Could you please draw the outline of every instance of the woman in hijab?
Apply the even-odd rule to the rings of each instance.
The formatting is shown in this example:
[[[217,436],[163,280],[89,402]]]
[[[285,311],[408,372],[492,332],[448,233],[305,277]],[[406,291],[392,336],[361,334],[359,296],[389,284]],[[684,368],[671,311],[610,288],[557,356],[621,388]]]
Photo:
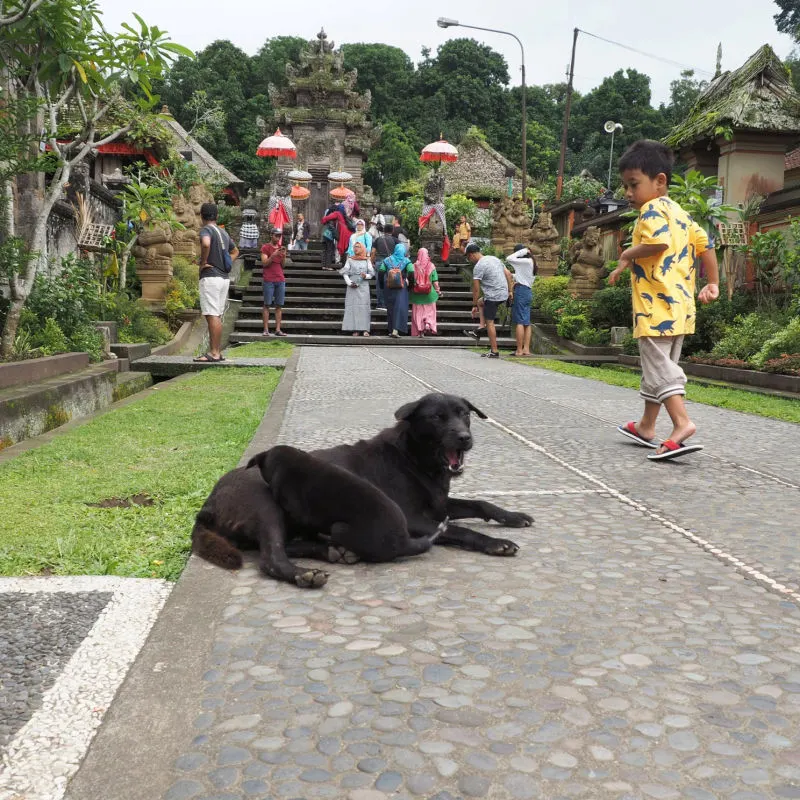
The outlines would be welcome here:
[[[422,337],[426,335],[437,336],[436,302],[441,295],[438,280],[438,274],[426,248],[420,248],[413,266],[413,283],[410,298],[412,313],[411,335]]]
[[[409,268],[413,274],[413,267],[407,256],[404,243],[398,243],[391,255],[384,259],[379,269],[384,275],[384,294],[387,310],[387,326],[391,336],[397,338],[408,333],[408,311],[409,303],[408,284],[408,274]]]
[[[355,222],[356,231],[351,236],[347,251],[347,256],[353,256],[354,252],[354,246],[356,242],[361,242],[364,246],[367,253],[370,254],[372,250],[373,237],[366,230],[365,220],[358,218]]]
[[[354,254],[348,258],[344,266],[339,272],[343,277],[347,286],[345,300],[345,306],[342,330],[352,332],[352,336],[358,336],[360,332],[364,336],[369,336],[371,310],[370,291],[368,281],[374,274],[371,263],[367,257],[367,252],[362,242],[356,242],[354,246]]]

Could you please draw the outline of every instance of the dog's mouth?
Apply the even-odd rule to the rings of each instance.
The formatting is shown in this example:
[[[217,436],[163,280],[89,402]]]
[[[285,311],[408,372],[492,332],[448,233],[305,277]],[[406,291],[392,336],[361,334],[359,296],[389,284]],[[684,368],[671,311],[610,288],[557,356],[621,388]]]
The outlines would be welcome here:
[[[448,471],[452,474],[462,474],[464,467],[464,460],[465,450],[447,450],[445,453],[444,460]]]

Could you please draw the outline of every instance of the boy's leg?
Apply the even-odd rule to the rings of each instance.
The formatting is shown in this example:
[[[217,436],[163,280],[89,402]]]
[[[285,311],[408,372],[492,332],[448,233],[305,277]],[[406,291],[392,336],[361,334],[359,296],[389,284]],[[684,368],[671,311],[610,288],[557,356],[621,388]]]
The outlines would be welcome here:
[[[662,403],[665,406],[673,423],[673,430],[669,438],[678,444],[693,435],[696,429],[687,414],[684,401],[686,378],[685,374],[678,364],[682,347],[683,336],[674,337],[639,337],[642,372],[642,382],[640,392],[645,401],[645,411],[637,429],[640,436],[649,439],[655,435],[655,423]],[[665,448],[658,448],[660,452]]]
[[[515,326],[516,344],[516,348],[515,355],[519,356],[522,355],[524,348],[525,328],[522,324],[518,324]]]
[[[263,335],[269,335],[269,308],[272,303],[273,297],[273,286],[271,282],[265,281],[262,286],[263,294],[262,320],[263,322]]]
[[[478,302],[479,320],[479,328],[483,330],[486,326],[486,322],[484,312],[484,305],[485,301],[484,298],[480,298]]]
[[[497,336],[496,331],[495,324],[494,320],[491,321],[487,320],[485,324],[486,324],[486,328],[490,346],[490,350],[494,353],[498,351],[497,342]]]

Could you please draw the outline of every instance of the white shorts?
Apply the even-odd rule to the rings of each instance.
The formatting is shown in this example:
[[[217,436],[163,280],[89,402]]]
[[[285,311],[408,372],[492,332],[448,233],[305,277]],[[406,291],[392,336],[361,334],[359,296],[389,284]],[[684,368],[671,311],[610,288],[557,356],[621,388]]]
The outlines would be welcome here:
[[[674,395],[685,395],[686,376],[679,363],[684,335],[679,336],[643,337],[638,338],[642,376],[640,388],[640,395],[649,402],[660,403]]]
[[[200,307],[203,316],[211,316],[222,317],[227,306],[228,294],[230,280],[226,278],[216,277],[200,278],[199,285]]]

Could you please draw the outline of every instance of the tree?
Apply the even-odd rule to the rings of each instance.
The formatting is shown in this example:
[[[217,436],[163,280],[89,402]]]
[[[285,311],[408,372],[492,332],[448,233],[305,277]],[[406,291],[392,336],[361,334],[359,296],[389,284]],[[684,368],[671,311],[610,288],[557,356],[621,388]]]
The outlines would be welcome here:
[[[527,164],[529,174],[536,179],[544,180],[557,171],[560,149],[560,141],[549,128],[535,120],[528,120],[526,140],[527,148]]]
[[[796,91],[800,92],[800,49],[794,49],[784,61],[785,66],[790,70],[792,83]]]
[[[661,106],[660,110],[665,116],[670,126],[674,126],[686,119],[691,109],[708,85],[707,81],[695,79],[693,70],[683,70],[679,79],[673,80],[670,84],[670,101],[668,106]]]
[[[776,5],[781,9],[774,17],[777,29],[782,33],[786,33],[793,37],[796,41],[800,42],[800,0],[775,0]]]
[[[382,127],[379,141],[371,150],[364,168],[365,181],[381,196],[387,199],[403,182],[419,177],[421,170],[418,151],[409,141],[404,131],[395,122],[387,122]]]
[[[357,69],[358,75],[356,87],[359,91],[369,90],[372,95],[372,117],[378,121],[391,120],[403,123],[404,102],[413,91],[413,84],[415,76],[414,67],[409,57],[400,48],[377,43],[375,44],[351,44],[343,45],[344,65],[347,70]]]
[[[43,4],[47,0],[23,0],[23,2],[19,2],[15,0],[8,2],[0,2],[0,28],[10,26],[20,21]]]
[[[252,78],[252,82],[249,88],[249,96],[261,95],[268,97],[269,84],[273,84],[280,88],[287,86],[286,65],[299,62],[301,49],[308,43],[301,37],[283,36],[267,39],[256,55],[249,59]]]
[[[104,29],[95,0],[50,0],[23,19],[4,29],[0,40],[0,60],[5,66],[11,97],[37,102],[37,112],[23,122],[19,134],[26,137],[43,130],[42,140],[48,149],[48,174],[30,173],[18,177],[18,185],[27,195],[28,206],[24,209],[32,223],[23,234],[31,254],[23,268],[7,275],[11,302],[5,321],[0,352],[5,356],[10,355],[23,306],[33,285],[37,269],[47,265],[47,225],[52,207],[60,200],[74,170],[97,146],[116,140],[137,125],[142,114],[152,108],[158,100],[152,93],[153,80],[161,76],[167,63],[178,55],[192,56],[191,51],[169,40],[165,31],[149,26],[136,14],[136,27],[124,23],[122,32],[113,35]],[[123,92],[128,96],[129,104],[122,101]],[[76,121],[65,124],[67,116]]]

